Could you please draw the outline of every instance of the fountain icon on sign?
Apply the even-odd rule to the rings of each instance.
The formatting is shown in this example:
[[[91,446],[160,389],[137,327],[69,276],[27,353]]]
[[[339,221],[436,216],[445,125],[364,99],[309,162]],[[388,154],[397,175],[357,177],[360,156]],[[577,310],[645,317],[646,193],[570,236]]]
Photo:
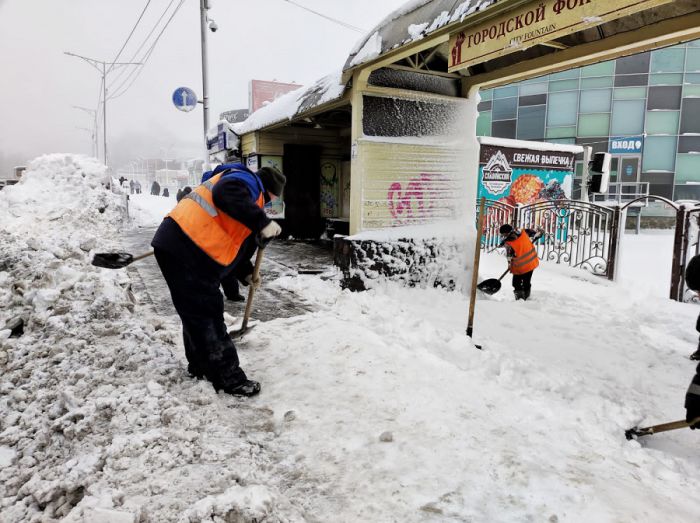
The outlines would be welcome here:
[[[179,87],[173,92],[172,101],[177,109],[186,112],[192,111],[196,106],[198,102],[196,94],[192,89],[185,87]]]

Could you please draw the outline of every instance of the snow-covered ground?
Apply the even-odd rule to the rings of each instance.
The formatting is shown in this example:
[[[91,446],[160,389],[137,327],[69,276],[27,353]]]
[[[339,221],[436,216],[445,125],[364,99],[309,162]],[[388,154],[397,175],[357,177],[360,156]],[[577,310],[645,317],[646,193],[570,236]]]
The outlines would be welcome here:
[[[215,394],[209,385],[186,377],[178,323],[133,300],[126,272],[92,268],[91,253],[116,247],[119,228],[127,226],[120,197],[99,188],[100,166],[84,158],[55,155],[36,160],[22,183],[0,192],[0,323],[19,313],[27,320],[22,337],[0,337],[0,521],[203,521],[435,522],[452,521],[697,521],[698,513],[694,496],[700,477],[699,434],[685,429],[627,442],[625,428],[684,418],[683,398],[694,368],[687,356],[695,347],[697,305],[671,302],[658,293],[667,283],[642,287],[628,269],[625,281],[614,284],[581,271],[544,263],[535,273],[531,301],[515,302],[508,288],[477,303],[474,340],[484,348],[478,351],[465,335],[467,301],[463,295],[435,289],[410,289],[387,284],[359,294],[341,290],[337,283],[304,274],[265,283],[318,303],[321,311],[265,323],[239,347],[246,373],[263,383],[263,393],[250,400]],[[640,245],[668,238],[668,233],[627,237],[643,257],[636,272],[652,281],[652,266],[667,252]],[[482,257],[482,278],[500,274],[504,263],[496,254]],[[146,196],[132,199],[131,206],[151,207]]]

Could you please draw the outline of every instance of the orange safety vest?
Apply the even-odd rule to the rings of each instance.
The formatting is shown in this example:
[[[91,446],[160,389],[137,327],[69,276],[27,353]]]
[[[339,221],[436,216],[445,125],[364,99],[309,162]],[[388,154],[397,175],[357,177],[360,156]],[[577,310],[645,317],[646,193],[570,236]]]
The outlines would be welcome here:
[[[189,238],[212,259],[223,266],[229,266],[236,257],[242,244],[252,231],[240,222],[232,218],[214,205],[212,194],[213,187],[221,178],[223,173],[214,176],[200,185],[182,199],[168,215],[175,221]],[[262,190],[255,203],[262,209],[265,203]]]
[[[539,262],[536,250],[526,231],[522,231],[519,237],[515,240],[506,242],[515,252],[515,256],[511,261],[510,268],[513,275],[521,275],[530,272],[539,266]]]

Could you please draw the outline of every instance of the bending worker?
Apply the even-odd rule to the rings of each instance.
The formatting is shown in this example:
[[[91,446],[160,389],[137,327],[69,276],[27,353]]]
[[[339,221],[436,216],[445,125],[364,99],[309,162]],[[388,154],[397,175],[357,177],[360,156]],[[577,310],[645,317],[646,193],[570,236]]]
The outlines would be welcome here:
[[[526,229],[520,231],[514,228],[509,224],[504,224],[499,228],[499,233],[503,239],[501,246],[505,246],[509,265],[510,272],[513,274],[512,283],[516,300],[520,299],[525,300],[529,298],[531,290],[531,280],[534,270],[539,266],[539,262],[536,250],[534,244],[545,232],[541,229],[536,230]]]
[[[216,390],[235,395],[252,396],[260,392],[260,384],[248,378],[240,367],[236,348],[225,326],[223,296],[219,290],[222,280],[232,272],[245,284],[259,285],[259,281],[253,281],[253,267],[249,259],[256,248],[256,241],[261,244],[281,233],[281,227],[267,217],[263,209],[264,204],[280,196],[286,182],[284,175],[274,168],[265,167],[254,173],[241,164],[227,164],[216,167],[212,177],[183,198],[161,223],[152,241],[157,262],[169,288],[174,306],[183,324],[183,338],[189,373],[198,379],[207,378]]]

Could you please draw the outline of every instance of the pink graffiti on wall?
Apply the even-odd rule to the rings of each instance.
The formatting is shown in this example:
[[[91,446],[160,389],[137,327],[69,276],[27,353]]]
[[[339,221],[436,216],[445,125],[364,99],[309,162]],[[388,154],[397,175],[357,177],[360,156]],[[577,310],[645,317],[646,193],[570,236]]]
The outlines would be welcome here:
[[[407,182],[405,191],[401,182],[393,182],[388,189],[387,198],[389,210],[395,221],[403,222],[413,218],[426,218],[431,215],[431,211],[435,205],[434,197],[429,194],[435,191],[434,183],[443,175],[423,173]]]

